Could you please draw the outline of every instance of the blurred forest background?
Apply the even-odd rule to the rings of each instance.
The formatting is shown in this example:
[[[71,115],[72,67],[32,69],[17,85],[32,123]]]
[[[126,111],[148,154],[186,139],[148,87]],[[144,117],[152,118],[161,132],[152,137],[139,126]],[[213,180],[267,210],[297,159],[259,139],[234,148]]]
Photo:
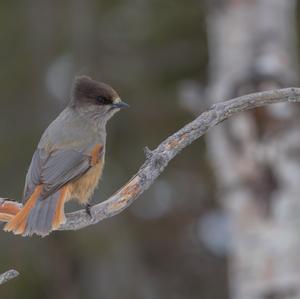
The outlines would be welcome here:
[[[112,85],[131,108],[119,114],[109,123],[106,165],[102,181],[93,199],[94,203],[104,200],[130,178],[144,161],[143,146],[154,148],[165,138],[212,104],[209,97],[220,96],[219,100],[240,94],[264,89],[254,80],[232,92],[212,92],[217,76],[212,70],[219,61],[212,61],[218,45],[216,41],[218,21],[213,25],[214,17],[221,22],[227,11],[242,5],[249,6],[268,1],[230,0],[213,0],[207,5],[201,0],[168,0],[52,1],[0,1],[0,88],[1,92],[0,103],[0,196],[21,199],[26,171],[41,134],[49,123],[66,105],[74,76],[84,74]],[[0,287],[0,298],[89,299],[103,298],[107,299],[224,298],[235,297],[239,299],[249,298],[245,296],[235,296],[237,277],[244,268],[235,269],[236,257],[232,227],[232,208],[221,202],[223,186],[228,187],[222,180],[210,152],[216,150],[211,136],[207,143],[202,139],[187,149],[175,159],[153,186],[127,210],[118,216],[76,232],[55,232],[46,238],[24,238],[1,232],[0,273],[12,268],[19,270],[22,276]],[[289,281],[279,282],[276,290],[254,297],[252,292],[250,298],[299,298],[299,274],[296,269]],[[298,81],[292,73],[283,77],[271,74],[263,83],[273,81],[267,87],[281,87]],[[268,166],[261,171],[269,174],[250,181],[260,188],[268,177],[268,188],[274,188]],[[286,0],[290,5],[286,12],[292,28],[297,29],[293,19],[296,7],[293,0]],[[238,248],[256,248],[256,239],[251,232],[249,241]],[[300,245],[298,253],[289,264],[300,265]],[[218,37],[234,39],[236,32],[227,32]],[[271,217],[266,208],[267,202],[259,215]],[[226,65],[222,66],[218,76],[226,77]],[[243,51],[237,58],[237,65],[245,59]],[[74,210],[80,207],[70,204],[67,209]],[[269,117],[263,113],[255,119]],[[272,243],[271,250],[276,251],[277,246]],[[240,119],[239,124],[243,128],[244,121]],[[291,61],[295,68],[297,59]],[[272,230],[278,227],[272,225],[268,222]],[[251,263],[260,263],[249,258]],[[286,244],[284,237],[280,244]],[[286,266],[283,271],[291,271]],[[272,120],[266,126],[272,126]]]

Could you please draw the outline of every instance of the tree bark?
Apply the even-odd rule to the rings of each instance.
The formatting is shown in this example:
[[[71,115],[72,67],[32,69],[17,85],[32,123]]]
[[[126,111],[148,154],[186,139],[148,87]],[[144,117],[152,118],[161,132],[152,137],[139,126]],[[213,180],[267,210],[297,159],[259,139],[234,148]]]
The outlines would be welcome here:
[[[299,108],[283,104],[279,104],[239,115],[210,133],[208,137],[208,149],[215,171],[220,198],[232,222],[232,243],[230,255],[230,273],[231,297],[241,299],[276,298],[300,298],[300,203],[299,199],[300,189],[300,169],[299,156],[300,148],[299,119]],[[208,92],[211,104],[243,93],[257,91],[294,84],[296,78],[295,59],[296,40],[295,29],[295,17],[296,5],[295,1],[270,0],[251,1],[247,0],[217,0],[209,2],[210,12],[208,20],[208,29],[210,68],[210,86]]]

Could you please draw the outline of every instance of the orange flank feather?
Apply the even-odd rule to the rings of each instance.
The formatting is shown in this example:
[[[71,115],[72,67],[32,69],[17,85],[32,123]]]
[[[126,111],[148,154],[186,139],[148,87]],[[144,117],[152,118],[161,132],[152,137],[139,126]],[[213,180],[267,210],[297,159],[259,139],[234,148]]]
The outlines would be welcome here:
[[[27,201],[22,209],[5,225],[4,230],[5,231],[12,231],[16,234],[23,234],[25,230],[28,216],[29,216],[31,210],[34,206],[42,190],[43,185],[38,185],[35,189],[33,193]]]
[[[61,224],[65,222],[64,205],[69,196],[69,190],[68,185],[60,189],[61,193],[56,206],[54,217],[52,223],[52,228],[53,230],[58,229]]]
[[[103,146],[100,144],[96,144],[91,152],[91,160],[90,162],[91,166],[95,166],[99,161],[101,156],[101,154],[103,150]]]

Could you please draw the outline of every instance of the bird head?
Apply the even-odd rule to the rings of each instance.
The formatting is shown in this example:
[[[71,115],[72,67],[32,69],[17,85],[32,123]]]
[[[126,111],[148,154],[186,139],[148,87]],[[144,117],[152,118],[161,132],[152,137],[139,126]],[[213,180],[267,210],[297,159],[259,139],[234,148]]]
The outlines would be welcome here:
[[[96,81],[87,76],[81,76],[76,78],[75,77],[72,93],[70,105],[75,108],[79,109],[89,117],[99,119],[105,122],[110,119],[113,115],[121,109],[129,107],[129,105],[122,101],[120,97],[116,91],[112,87],[105,83]]]

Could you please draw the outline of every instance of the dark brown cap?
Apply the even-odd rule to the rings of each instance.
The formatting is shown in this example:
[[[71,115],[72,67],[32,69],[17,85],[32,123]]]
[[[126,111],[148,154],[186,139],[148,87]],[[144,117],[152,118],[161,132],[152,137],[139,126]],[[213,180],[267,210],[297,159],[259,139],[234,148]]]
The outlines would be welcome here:
[[[93,103],[97,98],[101,97],[106,100],[112,102],[120,96],[117,93],[112,87],[105,83],[96,81],[87,76],[81,76],[77,77],[76,76],[73,86],[71,103],[75,104],[79,103]]]

